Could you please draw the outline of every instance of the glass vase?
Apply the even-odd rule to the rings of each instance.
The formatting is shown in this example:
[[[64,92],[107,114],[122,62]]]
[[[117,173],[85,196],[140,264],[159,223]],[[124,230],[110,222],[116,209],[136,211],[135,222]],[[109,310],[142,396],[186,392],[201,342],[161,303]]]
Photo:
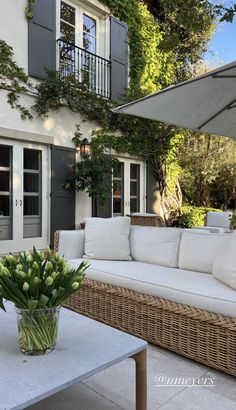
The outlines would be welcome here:
[[[35,309],[30,313],[28,309],[22,309],[16,308],[17,318],[17,322],[19,337],[19,347],[22,352],[27,355],[42,355],[51,352],[55,347],[57,338],[58,322],[59,316],[60,306],[57,307],[41,309]]]

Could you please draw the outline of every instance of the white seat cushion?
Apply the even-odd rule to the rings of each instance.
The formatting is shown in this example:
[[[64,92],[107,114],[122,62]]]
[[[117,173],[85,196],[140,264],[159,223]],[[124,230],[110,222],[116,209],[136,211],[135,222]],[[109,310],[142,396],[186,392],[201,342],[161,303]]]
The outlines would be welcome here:
[[[157,265],[169,267],[177,267],[178,259],[178,252],[180,237],[180,229],[175,228],[157,227],[153,227],[139,226],[135,225],[131,226],[130,233],[130,239],[131,255],[134,260],[144,262],[151,263]]]
[[[85,218],[85,253],[84,258],[93,259],[118,260],[131,260],[130,251],[129,235],[130,227],[130,217],[116,217],[114,218]]]
[[[211,273],[213,272],[213,264],[217,256],[229,239],[231,234],[216,234],[212,233],[207,235],[205,234],[189,232],[182,232],[181,237],[179,251],[179,258],[178,265],[180,269],[192,270],[200,272]]]
[[[225,246],[219,254],[216,259],[213,265],[213,274],[215,278],[221,281],[232,288],[236,289],[236,232],[234,232]],[[236,291],[235,294],[236,296]]]
[[[174,268],[169,268],[133,261],[128,262],[124,261],[113,262],[109,261],[90,260],[91,265],[86,271],[86,277],[109,284],[119,286],[142,293],[170,300],[226,316],[236,317],[236,292],[232,289],[218,281],[210,274],[182,270]],[[71,267],[76,267],[80,264],[82,260],[69,260]]]

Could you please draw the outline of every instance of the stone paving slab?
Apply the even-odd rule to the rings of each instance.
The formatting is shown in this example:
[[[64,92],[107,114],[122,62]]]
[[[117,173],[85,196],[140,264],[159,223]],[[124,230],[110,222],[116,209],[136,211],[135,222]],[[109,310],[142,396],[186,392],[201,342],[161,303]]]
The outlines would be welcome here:
[[[148,353],[148,410],[207,410],[211,409],[218,410],[236,410],[236,378],[214,370],[161,348],[149,344]],[[111,410],[115,409],[134,410],[135,408],[134,399],[135,395],[134,364],[133,360],[127,359],[87,379],[81,383],[40,402],[36,405],[27,408],[27,410]],[[197,379],[206,377],[214,380],[214,386],[210,385],[206,387],[166,386],[161,385],[161,380],[175,379],[182,380],[185,378]]]

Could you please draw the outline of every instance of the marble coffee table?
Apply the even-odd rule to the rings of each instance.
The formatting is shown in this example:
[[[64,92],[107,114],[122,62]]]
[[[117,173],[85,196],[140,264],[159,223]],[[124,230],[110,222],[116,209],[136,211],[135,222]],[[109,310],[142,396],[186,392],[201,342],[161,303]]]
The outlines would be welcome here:
[[[136,410],[147,410],[147,390],[146,357],[147,342],[69,310],[62,308],[60,314],[57,346],[53,352],[42,356],[26,356],[21,353],[18,347],[18,338],[16,322],[16,315],[12,303],[6,302],[7,314],[0,309],[0,366],[1,370],[0,385],[0,410],[20,410],[87,378],[127,358],[133,358],[136,363]]]

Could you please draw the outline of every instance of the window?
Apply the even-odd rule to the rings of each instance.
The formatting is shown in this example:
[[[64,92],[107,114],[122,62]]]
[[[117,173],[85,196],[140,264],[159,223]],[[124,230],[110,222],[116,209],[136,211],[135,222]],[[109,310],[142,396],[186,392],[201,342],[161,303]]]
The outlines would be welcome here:
[[[96,54],[96,20],[90,17],[85,14],[83,14],[83,48],[88,51],[92,53]]]
[[[75,75],[79,81],[84,83],[88,86],[89,90],[108,98],[110,97],[110,70],[111,66],[110,61],[100,56],[105,54],[105,39],[104,35],[106,28],[105,21],[95,14],[92,13],[88,10],[85,11],[81,6],[72,4],[69,2],[61,1],[60,6],[60,33],[58,42],[59,44],[59,67],[61,76]]]
[[[136,212],[145,212],[145,198],[144,194],[145,190],[144,182],[145,178],[145,164],[141,161],[132,160],[128,159],[123,159],[118,162],[114,167],[113,172],[113,183],[112,206],[112,216],[120,216]]]
[[[119,216],[124,215],[124,164],[123,162],[119,162],[115,164],[113,171],[113,216]]]
[[[0,145],[0,240],[11,239],[12,235],[12,212],[11,208],[12,196],[12,148],[6,145]]]
[[[75,8],[67,4],[68,3],[61,2],[60,26],[61,38],[73,44],[75,44]]]
[[[132,163],[130,165],[130,212],[139,212],[140,210],[140,165]]]
[[[24,238],[41,236],[41,217],[42,199],[41,190],[42,180],[41,151],[37,150],[29,149],[24,149],[24,159],[23,164],[24,168],[23,183],[24,188],[23,199],[24,230]]]

